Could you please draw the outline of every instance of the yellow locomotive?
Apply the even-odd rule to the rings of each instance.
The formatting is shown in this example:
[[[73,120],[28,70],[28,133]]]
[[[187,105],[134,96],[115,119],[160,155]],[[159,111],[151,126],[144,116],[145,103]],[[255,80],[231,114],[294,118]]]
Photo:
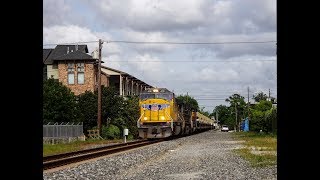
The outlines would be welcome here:
[[[195,132],[195,131],[211,129],[213,122],[208,118],[204,120],[199,120],[199,113],[194,110],[189,109],[185,104],[177,104],[175,94],[171,92],[165,88],[151,88],[141,92],[139,99],[140,113],[140,117],[137,122],[137,125],[139,133],[139,137],[144,138],[164,138],[177,135],[188,134]]]

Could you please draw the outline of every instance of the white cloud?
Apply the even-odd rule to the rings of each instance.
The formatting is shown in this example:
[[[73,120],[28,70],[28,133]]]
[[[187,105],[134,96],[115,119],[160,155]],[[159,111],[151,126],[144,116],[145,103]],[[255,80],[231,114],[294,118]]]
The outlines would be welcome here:
[[[139,73],[141,76],[150,81],[157,82],[157,80],[162,79],[164,79],[166,76],[166,69],[164,65],[160,60],[159,58],[151,56],[152,55],[146,54],[142,54],[144,55],[138,55],[132,58],[132,60],[129,60],[128,63],[130,65],[135,69],[134,71]]]
[[[102,60],[104,63],[102,63],[103,66],[112,67],[110,68],[116,69],[122,71],[124,70],[122,66],[121,59],[119,55],[115,54],[113,55],[108,56],[104,56],[103,55]]]
[[[127,41],[146,42],[146,41],[153,42],[167,42],[178,41],[177,39],[169,37],[165,34],[161,32],[141,32],[129,30],[127,30],[122,32],[125,38],[123,38],[129,40]],[[161,53],[175,49],[175,45],[163,44],[136,44],[129,47],[139,52],[146,52],[151,51]]]
[[[205,68],[203,69],[195,76],[194,81],[205,82],[228,82],[226,81],[233,82],[239,79],[238,72],[237,72],[233,69],[221,69],[215,68],[209,67],[211,68]]]
[[[155,1],[153,0],[142,0],[136,1],[130,0],[132,1],[95,1],[94,4],[88,4],[94,6],[102,17],[110,22],[112,27],[129,27],[135,30],[143,31],[162,30],[166,30],[178,28],[179,29],[190,27],[190,25],[195,25],[203,23],[205,19],[202,9],[205,1],[201,0],[178,0],[174,1],[174,3],[170,0]]]
[[[113,40],[145,41],[198,42],[262,41],[276,40],[276,0],[178,0],[174,1],[168,0],[155,1],[151,0],[118,0],[90,1],[86,0],[62,1],[44,0],[44,20],[43,43],[57,43],[87,41],[92,41],[100,39]],[[225,98],[236,92],[241,91],[241,95],[245,96],[249,85],[251,93],[261,90],[267,93],[269,87],[276,97],[277,80],[276,73],[276,62],[260,62],[256,61],[234,62],[196,63],[197,61],[208,60],[213,61],[267,60],[276,59],[276,43],[253,44],[188,45],[140,44],[104,43],[102,55],[105,65],[128,73],[153,86],[165,87],[176,92],[205,95],[216,95]],[[218,101],[199,101],[199,104],[211,105],[210,110],[215,106],[226,102]],[[90,52],[97,48],[98,43],[87,43]],[[181,62],[165,62],[165,60],[181,60]],[[196,62],[186,62],[192,60]]]
[[[110,39],[111,36],[106,32],[100,33],[102,32],[95,32],[88,28],[82,27],[81,27],[74,25],[61,26],[55,25],[57,26],[45,27],[43,29],[43,44],[48,44],[55,43],[59,44],[77,42],[97,41],[100,39]],[[109,44],[105,43],[104,42],[103,47],[102,55],[109,54],[107,55],[118,54],[122,51],[121,50],[116,44]],[[85,43],[88,45],[88,49],[90,53],[95,50],[98,46],[98,42],[93,42],[95,43]]]

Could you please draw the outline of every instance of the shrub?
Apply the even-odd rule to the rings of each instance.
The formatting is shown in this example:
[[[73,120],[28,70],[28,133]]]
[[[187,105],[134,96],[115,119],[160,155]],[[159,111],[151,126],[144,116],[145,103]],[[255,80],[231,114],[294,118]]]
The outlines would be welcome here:
[[[102,131],[101,135],[103,138],[110,139],[119,139],[121,135],[120,129],[117,126],[110,124],[109,127],[104,126],[102,127]]]

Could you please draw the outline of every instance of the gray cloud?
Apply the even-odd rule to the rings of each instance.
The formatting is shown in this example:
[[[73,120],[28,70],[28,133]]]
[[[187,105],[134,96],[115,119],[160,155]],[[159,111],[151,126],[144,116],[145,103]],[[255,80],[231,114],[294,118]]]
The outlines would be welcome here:
[[[179,1],[163,0],[142,0],[136,1],[128,0],[106,1],[94,0],[76,0],[64,1],[44,0],[44,43],[54,43],[88,41],[101,39],[108,40],[155,41],[198,42],[262,41],[276,40],[276,0],[183,0]],[[181,45],[135,44],[105,43],[103,47],[103,58],[106,66],[124,71],[154,86],[165,87],[178,93],[188,93],[195,96],[204,95],[226,98],[234,93],[239,92],[246,97],[246,92],[248,85],[251,93],[262,91],[267,93],[268,89],[272,89],[272,95],[276,96],[277,79],[276,74],[276,62],[267,62],[249,61],[237,62],[243,60],[267,60],[276,59],[276,48],[275,43],[259,44],[230,44],[208,45]],[[198,100],[199,104],[207,105],[206,110],[212,111],[214,105],[228,104],[222,100],[214,100],[210,101]],[[88,44],[89,51],[93,51],[98,44]],[[182,62],[163,62],[166,60],[178,60]],[[196,62],[199,61],[218,61],[213,63],[209,62]],[[238,61],[236,62],[221,62],[223,61]]]
[[[43,23],[44,27],[49,27],[59,25],[70,25],[70,24],[79,26],[84,27],[88,26],[92,20],[92,15],[94,18],[94,14],[88,13],[87,11],[87,7],[85,6],[81,3],[78,2],[82,0],[44,0],[43,5]],[[81,9],[75,9],[74,5],[78,5],[78,8],[83,8]]]
[[[129,1],[120,0],[116,1],[95,1],[89,4],[103,19],[99,19],[107,28],[119,28],[128,27],[136,31],[160,31],[169,32],[182,30],[185,31],[203,30],[212,35],[217,34],[243,34],[265,32],[274,32],[276,29],[276,0],[263,0],[259,1],[253,0],[214,1],[210,0],[191,0],[187,1],[183,0],[174,3],[170,0],[155,1],[153,0]]]
[[[88,5],[97,10],[98,14],[102,16],[106,23],[104,25],[112,28],[113,27],[118,28],[125,27],[129,27],[134,30],[139,31],[168,31],[176,29],[185,29],[200,25],[204,20],[203,13],[201,9],[202,5],[205,2],[201,0],[180,1],[176,1],[173,3],[169,0],[156,1],[150,0],[130,1],[124,0],[117,1],[95,1],[89,4]]]
[[[60,1],[52,0],[44,0],[43,5],[43,24],[44,26],[48,26],[58,24],[62,24],[66,23],[66,15],[72,11],[72,8],[71,7],[67,5],[65,0],[58,0]]]

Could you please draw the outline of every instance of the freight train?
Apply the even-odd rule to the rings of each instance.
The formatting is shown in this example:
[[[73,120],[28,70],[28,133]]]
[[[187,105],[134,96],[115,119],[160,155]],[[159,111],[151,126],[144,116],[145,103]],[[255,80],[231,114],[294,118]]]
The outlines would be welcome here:
[[[177,136],[187,134],[191,134],[195,132],[203,131],[213,129],[213,120],[207,117],[200,113],[196,110],[189,107],[187,103],[178,103],[174,93],[169,91],[165,88],[150,88],[141,92],[139,98],[140,113],[140,117],[137,122],[137,125],[139,133],[139,137],[146,139],[160,138],[164,138],[172,136]]]

